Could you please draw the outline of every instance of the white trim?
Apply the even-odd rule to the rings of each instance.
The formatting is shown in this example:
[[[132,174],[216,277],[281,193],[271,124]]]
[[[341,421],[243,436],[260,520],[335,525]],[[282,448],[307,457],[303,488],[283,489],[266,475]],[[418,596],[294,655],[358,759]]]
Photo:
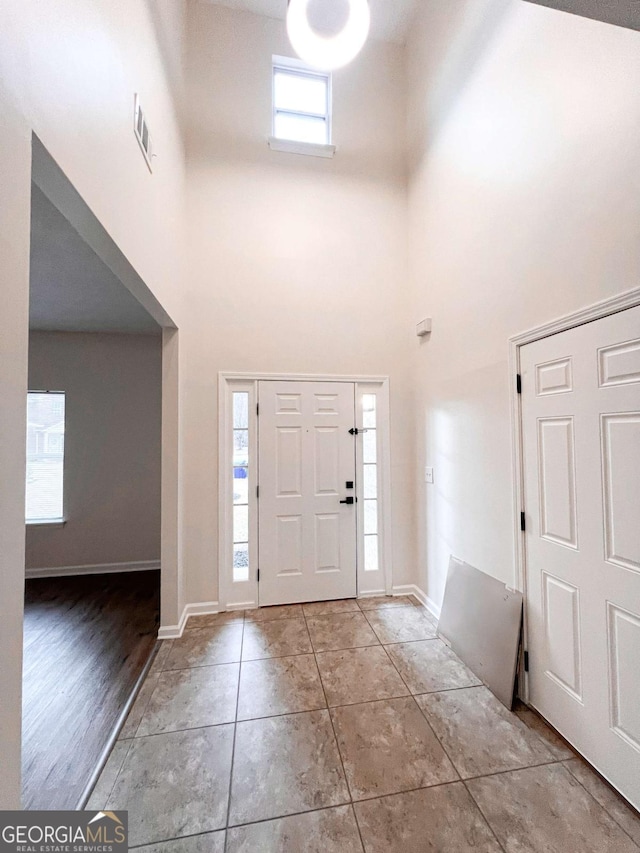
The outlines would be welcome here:
[[[355,376],[303,374],[279,374],[220,371],[218,390],[218,468],[219,472],[218,545],[218,566],[220,606],[222,610],[249,609],[258,606],[258,586],[256,577],[243,584],[232,583],[230,576],[232,546],[230,538],[232,508],[228,500],[232,462],[230,456],[231,438],[232,394],[234,390],[250,390],[250,458],[258,459],[256,402],[257,398],[257,383],[261,381],[342,382],[355,385],[356,394],[376,392],[380,403],[377,428],[380,438],[380,500],[383,522],[379,532],[380,558],[384,588],[375,592],[368,590],[367,595],[390,593],[392,586],[392,546],[389,376]],[[257,527],[253,534],[257,559]],[[363,557],[359,549],[358,564],[362,565]],[[251,546],[250,542],[250,564],[258,565],[251,561]],[[364,594],[358,587],[358,594]]]
[[[419,600],[422,605],[433,615],[436,620],[439,620],[441,612],[441,606],[436,604],[418,585],[414,584],[393,586],[393,595],[412,595]]]
[[[516,375],[520,373],[520,347],[539,340],[603,318],[640,305],[640,288],[635,288],[608,299],[599,301],[577,311],[532,328],[509,338],[508,366],[509,372],[512,457],[513,528],[516,533],[514,537],[514,588],[523,593],[524,605],[524,620],[523,627],[524,649],[528,646],[527,603],[527,573],[525,539],[525,533],[520,531],[520,512],[526,511],[523,460],[523,445],[521,395],[517,394],[516,385]],[[525,672],[523,701],[528,702],[529,697],[529,677]]]
[[[219,525],[218,546],[218,556],[219,598],[224,609],[245,609],[258,606],[257,565],[258,551],[257,502],[255,487],[257,483],[258,463],[257,416],[256,412],[258,391],[257,382],[253,377],[247,376],[222,378],[220,373],[218,392],[218,488],[219,492],[218,521]],[[246,582],[235,582],[232,577],[233,547],[233,392],[244,392],[249,394],[248,408],[249,442],[249,558],[250,576]]]
[[[313,156],[328,159],[332,159],[335,155],[337,149],[335,145],[305,142],[281,139],[270,135],[268,138],[268,145],[271,150],[279,152],[302,155]]]
[[[222,611],[217,601],[208,602],[194,603],[185,605],[178,625],[160,627],[158,634],[158,639],[177,639],[181,637],[188,621],[191,616],[198,616],[216,614]]]
[[[262,373],[219,371],[219,379],[226,381],[286,381],[333,382],[382,384],[389,381],[389,376],[348,375],[326,374],[304,374],[282,373]]]
[[[39,568],[26,568],[25,573],[25,578],[35,578],[77,576],[99,574],[159,570],[161,569],[161,561],[146,561],[100,564],[95,564],[61,567]]]

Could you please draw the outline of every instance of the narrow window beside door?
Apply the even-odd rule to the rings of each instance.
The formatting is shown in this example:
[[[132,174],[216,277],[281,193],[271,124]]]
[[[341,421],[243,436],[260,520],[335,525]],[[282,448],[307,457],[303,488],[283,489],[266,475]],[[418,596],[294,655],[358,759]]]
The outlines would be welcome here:
[[[379,567],[378,552],[378,495],[377,491],[378,477],[377,432],[376,394],[364,394],[362,398],[363,412],[363,484],[364,506],[364,571],[377,571]]]
[[[65,428],[65,394],[56,392],[29,392],[27,402],[27,456],[26,479],[26,523],[62,522],[64,514],[64,450]]]
[[[233,503],[233,581],[242,582],[249,580],[249,490],[251,482],[250,476],[249,439],[249,392],[233,392]]]

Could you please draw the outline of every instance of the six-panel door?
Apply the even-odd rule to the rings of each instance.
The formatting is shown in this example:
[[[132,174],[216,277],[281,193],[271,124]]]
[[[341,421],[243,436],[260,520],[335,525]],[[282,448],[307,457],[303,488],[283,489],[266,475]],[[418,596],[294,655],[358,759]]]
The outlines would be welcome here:
[[[531,702],[596,768],[636,806],[640,807],[640,308],[634,308],[522,347],[521,354],[523,430],[524,441],[527,584]]]
[[[259,602],[261,606],[352,597],[356,596],[356,504],[340,503],[350,496],[355,502],[355,438],[348,431],[354,427],[355,387],[353,383],[329,382],[260,381],[259,386]]]

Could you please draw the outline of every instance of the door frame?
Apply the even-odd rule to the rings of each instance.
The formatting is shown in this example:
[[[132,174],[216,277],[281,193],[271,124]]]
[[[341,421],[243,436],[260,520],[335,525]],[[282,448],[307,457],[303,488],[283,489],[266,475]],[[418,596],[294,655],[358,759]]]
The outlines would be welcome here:
[[[379,466],[379,556],[381,571],[377,574],[377,584],[370,589],[364,584],[369,578],[363,578],[363,537],[357,523],[357,544],[356,569],[358,597],[392,593],[391,457],[390,452],[390,384],[388,376],[233,372],[220,370],[218,377],[218,563],[219,598],[220,610],[250,609],[259,606],[258,585],[256,574],[246,582],[234,583],[232,569],[233,539],[233,508],[229,501],[232,477],[232,395],[234,391],[248,391],[250,419],[249,453],[256,461],[253,469],[257,471],[258,448],[256,407],[259,381],[326,382],[348,383],[355,385],[356,405],[361,394],[375,392],[378,398],[377,419]],[[250,498],[250,544],[250,563],[258,559],[257,500],[254,493]],[[356,497],[361,497],[362,478],[356,477]],[[361,466],[361,446],[357,443],[357,471]]]
[[[640,305],[640,287],[616,295],[513,336],[508,339],[509,350],[508,359],[510,383],[510,401],[512,448],[513,518],[515,535],[514,540],[514,582],[517,590],[522,592],[524,604],[523,621],[523,651],[528,648],[528,607],[527,558],[525,532],[521,530],[521,513],[526,513],[525,496],[524,451],[522,421],[522,395],[518,393],[516,377],[521,373],[521,347],[540,340],[598,320]],[[522,659],[519,666],[519,696],[526,704],[529,700],[529,678]]]

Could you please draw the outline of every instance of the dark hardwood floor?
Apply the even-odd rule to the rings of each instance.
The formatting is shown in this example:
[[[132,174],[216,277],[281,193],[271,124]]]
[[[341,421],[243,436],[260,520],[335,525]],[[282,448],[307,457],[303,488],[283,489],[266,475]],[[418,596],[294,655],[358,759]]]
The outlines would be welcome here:
[[[25,598],[23,703],[23,809],[75,809],[124,707],[156,643],[158,626],[160,572],[146,572],[27,580]]]

